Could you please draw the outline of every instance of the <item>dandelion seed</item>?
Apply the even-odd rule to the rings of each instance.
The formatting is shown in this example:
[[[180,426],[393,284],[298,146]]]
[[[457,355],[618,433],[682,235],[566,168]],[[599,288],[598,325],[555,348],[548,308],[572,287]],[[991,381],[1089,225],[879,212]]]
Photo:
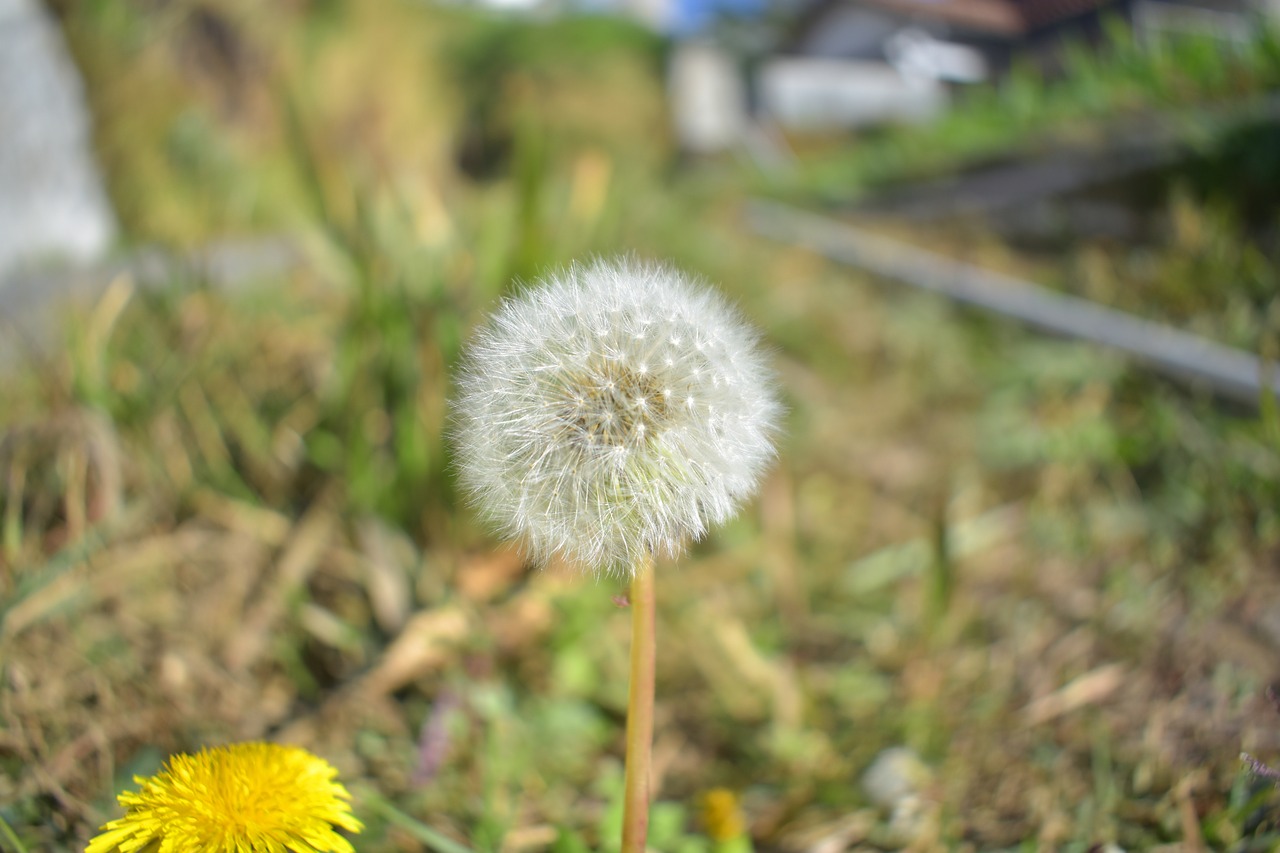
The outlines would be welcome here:
[[[754,332],[712,291],[670,267],[627,260],[575,266],[504,304],[471,344],[463,368],[454,429],[462,485],[503,534],[524,540],[540,562],[558,556],[592,570],[628,575],[649,555],[673,557],[713,526],[726,520],[753,491],[770,458],[780,409]]]
[[[350,812],[348,791],[336,780],[336,771],[330,764],[300,748],[264,743],[245,743],[174,756],[160,773],[151,777],[134,777],[141,790],[119,794],[118,800],[126,810],[124,817],[107,823],[85,849],[88,853],[248,853],[354,853],[353,847],[334,827],[357,833],[364,827]]]

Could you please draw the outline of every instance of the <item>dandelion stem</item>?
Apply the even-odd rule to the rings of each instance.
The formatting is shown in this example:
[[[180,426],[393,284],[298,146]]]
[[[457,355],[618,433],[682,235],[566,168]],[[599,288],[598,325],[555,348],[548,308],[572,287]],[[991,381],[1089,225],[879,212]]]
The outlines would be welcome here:
[[[655,638],[655,574],[652,558],[647,556],[637,568],[631,582],[630,603],[632,614],[632,636],[626,738],[624,801],[621,853],[644,853],[649,819],[650,771],[652,753],[656,643]]]

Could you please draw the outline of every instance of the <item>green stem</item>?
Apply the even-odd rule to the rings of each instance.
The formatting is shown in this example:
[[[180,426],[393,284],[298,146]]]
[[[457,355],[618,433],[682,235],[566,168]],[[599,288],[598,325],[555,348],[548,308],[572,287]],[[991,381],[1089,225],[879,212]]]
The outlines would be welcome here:
[[[656,646],[655,639],[655,574],[652,559],[646,559],[637,569],[631,581],[630,604],[632,615],[632,637],[626,739],[624,802],[621,853],[644,853],[649,819],[650,773],[652,753]]]
[[[27,849],[14,831],[4,819],[0,816],[0,831],[12,846],[14,853],[28,853]]]

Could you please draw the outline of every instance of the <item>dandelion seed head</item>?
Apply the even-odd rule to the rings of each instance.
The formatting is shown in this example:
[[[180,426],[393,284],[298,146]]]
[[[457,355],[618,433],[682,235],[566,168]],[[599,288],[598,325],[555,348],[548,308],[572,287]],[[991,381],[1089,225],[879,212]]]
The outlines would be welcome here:
[[[506,535],[524,540],[534,557],[543,562],[557,556],[591,570],[628,575],[647,553],[669,558],[732,514],[753,491],[773,454],[773,440],[780,411],[756,335],[718,295],[673,268],[626,260],[575,266],[503,304],[467,349],[454,411],[454,429],[461,483],[484,513]]]

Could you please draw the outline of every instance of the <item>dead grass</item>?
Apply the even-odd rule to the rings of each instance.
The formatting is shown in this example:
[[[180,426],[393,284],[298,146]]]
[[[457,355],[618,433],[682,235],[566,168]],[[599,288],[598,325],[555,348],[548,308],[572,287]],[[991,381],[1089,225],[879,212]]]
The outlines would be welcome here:
[[[627,622],[608,583],[528,569],[514,552],[489,540],[454,498],[442,439],[450,360],[466,330],[517,271],[592,249],[662,253],[717,280],[766,331],[789,409],[786,444],[758,502],[660,577],[656,768],[657,850],[716,850],[694,816],[704,791],[735,790],[757,850],[1086,848],[1111,841],[1127,849],[1269,849],[1277,798],[1241,771],[1241,749],[1268,760],[1280,753],[1280,722],[1260,697],[1280,654],[1280,555],[1275,424],[1235,418],[1084,349],[990,325],[928,299],[880,289],[801,253],[743,239],[733,188],[668,184],[590,141],[550,156],[531,190],[517,181],[412,194],[401,212],[380,183],[363,193],[373,215],[320,222],[333,239],[295,279],[237,297],[196,288],[154,295],[119,289],[71,327],[75,346],[0,388],[0,517],[5,521],[0,576],[0,816],[32,850],[80,850],[132,773],[151,773],[168,752],[261,737],[304,744],[335,762],[357,795],[362,851],[422,850],[431,831],[481,850],[612,849],[625,702]],[[858,781],[878,753],[910,746],[926,766],[913,814],[888,814],[874,806]],[[529,256],[528,233],[557,234]]]

